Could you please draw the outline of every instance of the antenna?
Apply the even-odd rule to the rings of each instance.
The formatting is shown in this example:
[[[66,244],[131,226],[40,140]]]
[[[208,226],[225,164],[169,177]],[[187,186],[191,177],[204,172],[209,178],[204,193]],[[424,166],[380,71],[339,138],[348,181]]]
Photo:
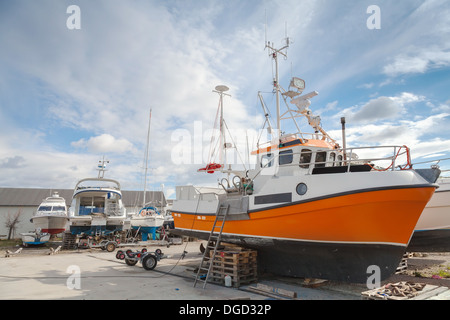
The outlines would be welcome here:
[[[275,78],[273,82],[273,84],[276,94],[277,121],[277,128],[281,134],[281,127],[280,104],[280,96],[279,98],[280,92],[279,80],[278,63],[278,54],[280,54],[285,57],[286,60],[287,58],[287,51],[286,53],[282,52],[284,50],[289,48],[289,36],[284,39],[286,40],[286,44],[282,47],[279,49],[274,48],[269,42],[266,42],[265,48],[269,48],[269,54],[275,62]]]
[[[265,9],[265,44],[267,44],[267,9]]]
[[[97,168],[98,172],[99,170],[98,177],[99,178],[104,178],[104,172],[107,171],[106,167],[106,163],[109,163],[109,160],[107,160],[106,161],[105,156],[103,156],[103,159],[99,161]]]

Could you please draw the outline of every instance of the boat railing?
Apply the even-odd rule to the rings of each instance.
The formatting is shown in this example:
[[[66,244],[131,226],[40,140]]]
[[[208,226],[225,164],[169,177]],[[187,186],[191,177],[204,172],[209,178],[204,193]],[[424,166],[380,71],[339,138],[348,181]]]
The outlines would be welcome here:
[[[299,130],[299,132],[291,134],[287,134],[283,135],[280,139],[281,144],[296,140],[301,140],[303,144],[304,143],[305,143],[309,140],[319,140],[324,141],[328,143],[333,146],[337,146],[337,142],[328,135],[320,132],[314,133],[308,133],[300,132]],[[258,148],[260,148],[260,149],[274,146],[274,144],[277,145],[277,143],[274,143],[273,140],[272,141],[268,141],[258,144]]]
[[[258,170],[255,176],[248,181],[244,190],[246,192],[253,182],[256,177],[269,169],[271,175],[276,174],[278,169],[292,167],[298,167],[309,170],[304,174],[313,174],[315,168],[332,167],[339,167],[344,170],[337,171],[340,173],[348,173],[352,172],[352,166],[359,165],[371,166],[369,171],[389,171],[411,169],[412,167],[409,148],[405,146],[374,146],[372,147],[358,147],[342,149],[319,149],[311,150],[307,149],[300,152],[294,152],[287,154],[281,154],[277,152],[273,152],[272,158],[267,159],[267,163]],[[391,149],[383,155],[378,157],[367,157],[361,158],[358,156],[359,152],[370,152],[383,149]],[[327,157],[330,152],[343,156],[340,158],[336,157],[332,160],[318,161],[313,158],[313,154],[326,153]],[[279,158],[286,157],[290,157],[294,158],[294,154],[300,156],[300,162],[295,162],[279,165]],[[310,161],[301,162],[301,157],[309,154]],[[381,161],[386,162],[386,166],[377,165],[374,163]],[[400,159],[405,158],[403,163],[398,165]]]

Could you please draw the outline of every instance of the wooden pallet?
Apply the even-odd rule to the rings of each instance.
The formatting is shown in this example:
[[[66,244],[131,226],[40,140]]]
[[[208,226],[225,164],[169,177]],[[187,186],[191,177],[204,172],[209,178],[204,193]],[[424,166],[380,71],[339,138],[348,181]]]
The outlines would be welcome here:
[[[218,252],[212,262],[211,274],[210,277],[212,283],[225,284],[225,278],[227,275],[231,277],[232,286],[237,288],[244,284],[248,284],[257,281],[257,251],[244,249],[235,250],[233,247],[232,251],[225,250]]]
[[[408,253],[405,253],[402,258],[401,263],[400,261],[399,265],[396,270],[395,274],[400,274],[406,271],[408,267],[407,260],[410,256]]]
[[[69,232],[65,232],[63,235],[63,242],[62,249],[65,250],[70,250],[75,249],[77,244],[76,241],[77,237],[71,233]]]

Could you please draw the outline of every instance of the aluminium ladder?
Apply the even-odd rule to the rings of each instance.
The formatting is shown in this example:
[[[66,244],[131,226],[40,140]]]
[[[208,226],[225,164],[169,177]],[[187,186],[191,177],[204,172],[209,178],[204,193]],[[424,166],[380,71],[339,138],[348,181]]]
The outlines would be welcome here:
[[[229,210],[229,204],[225,206],[220,205],[216,214],[216,217],[203,255],[202,260],[199,266],[198,271],[194,283],[194,288],[198,282],[204,282],[203,287],[204,289],[208,280],[217,251],[217,247],[218,248],[221,241],[221,237],[226,218]],[[204,274],[203,275],[202,271],[207,271],[206,275],[203,279]],[[210,251],[213,250],[212,256],[210,256]]]

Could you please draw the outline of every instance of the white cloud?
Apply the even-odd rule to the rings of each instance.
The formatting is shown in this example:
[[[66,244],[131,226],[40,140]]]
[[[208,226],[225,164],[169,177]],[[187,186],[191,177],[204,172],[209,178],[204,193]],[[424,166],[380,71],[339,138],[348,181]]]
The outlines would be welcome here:
[[[153,180],[158,186],[161,182],[194,183],[215,182],[216,176],[196,174],[197,165],[174,167],[170,156],[173,145],[169,138],[175,129],[186,129],[192,133],[194,121],[202,121],[205,130],[212,127],[218,101],[217,94],[210,92],[216,84],[229,85],[232,98],[225,98],[225,116],[229,127],[258,129],[263,123],[259,105],[255,105],[257,90],[272,91],[272,63],[264,48],[264,17],[267,9],[268,39],[278,46],[283,42],[286,21],[292,43],[288,51],[289,61],[280,61],[281,82],[286,83],[292,74],[304,77],[311,89],[325,93],[322,111],[339,111],[351,94],[345,91],[345,81],[354,78],[367,89],[372,89],[377,81],[370,77],[384,69],[387,76],[399,75],[405,72],[420,72],[448,65],[446,33],[448,9],[440,10],[439,2],[426,1],[415,11],[417,4],[382,4],[383,29],[376,33],[367,30],[364,19],[367,6],[347,1],[336,3],[332,1],[234,1],[230,2],[204,1],[132,1],[79,1],[82,19],[82,30],[70,31],[65,27],[67,3],[42,0],[38,3],[27,1],[16,1],[0,13],[0,29],[9,31],[0,34],[2,49],[0,53],[0,82],[13,89],[12,80],[25,77],[24,83],[36,86],[36,93],[20,106],[34,107],[41,118],[36,119],[36,127],[29,128],[5,111],[16,108],[22,89],[3,90],[5,105],[0,118],[4,139],[0,139],[0,162],[7,166],[34,165],[34,176],[40,171],[47,176],[40,179],[51,185],[47,178],[57,171],[73,178],[75,173],[51,161],[29,162],[43,148],[42,157],[56,155],[71,168],[92,167],[99,160],[90,153],[110,153],[111,175],[129,181],[129,176],[139,175],[148,123],[148,108],[153,108],[150,152]],[[354,112],[357,125],[371,121],[398,119],[412,103],[423,101],[420,96],[410,93],[396,94],[382,92],[379,97],[341,112],[350,118]],[[384,142],[391,135],[406,139],[412,124],[386,124],[369,127],[365,139],[376,137]],[[43,119],[70,131],[70,136],[58,146],[51,144]],[[432,112],[445,112],[448,104],[433,103]],[[326,97],[327,92],[337,87],[343,90],[338,96]],[[67,178],[52,181],[58,186]],[[414,130],[415,141],[422,140]],[[398,84],[398,79],[389,80],[390,84]],[[391,19],[399,14],[405,19]],[[75,174],[90,173],[86,170]]]
[[[118,139],[109,134],[103,134],[98,136],[89,138],[88,140],[82,139],[71,143],[71,145],[77,148],[86,148],[92,153],[125,153],[133,150],[133,144],[124,138]]]
[[[403,74],[424,73],[434,68],[438,68],[450,66],[450,48],[433,48],[421,49],[413,48],[409,50],[415,53],[401,54],[395,57],[393,62],[387,65],[383,69],[383,73],[389,76],[397,76]]]
[[[342,114],[347,118],[349,122],[362,123],[372,122],[382,120],[393,119],[397,117],[406,110],[407,105],[425,100],[424,96],[417,95],[408,92],[404,92],[396,96],[390,97],[382,96],[371,100],[360,107],[358,106],[353,106],[342,111]]]

